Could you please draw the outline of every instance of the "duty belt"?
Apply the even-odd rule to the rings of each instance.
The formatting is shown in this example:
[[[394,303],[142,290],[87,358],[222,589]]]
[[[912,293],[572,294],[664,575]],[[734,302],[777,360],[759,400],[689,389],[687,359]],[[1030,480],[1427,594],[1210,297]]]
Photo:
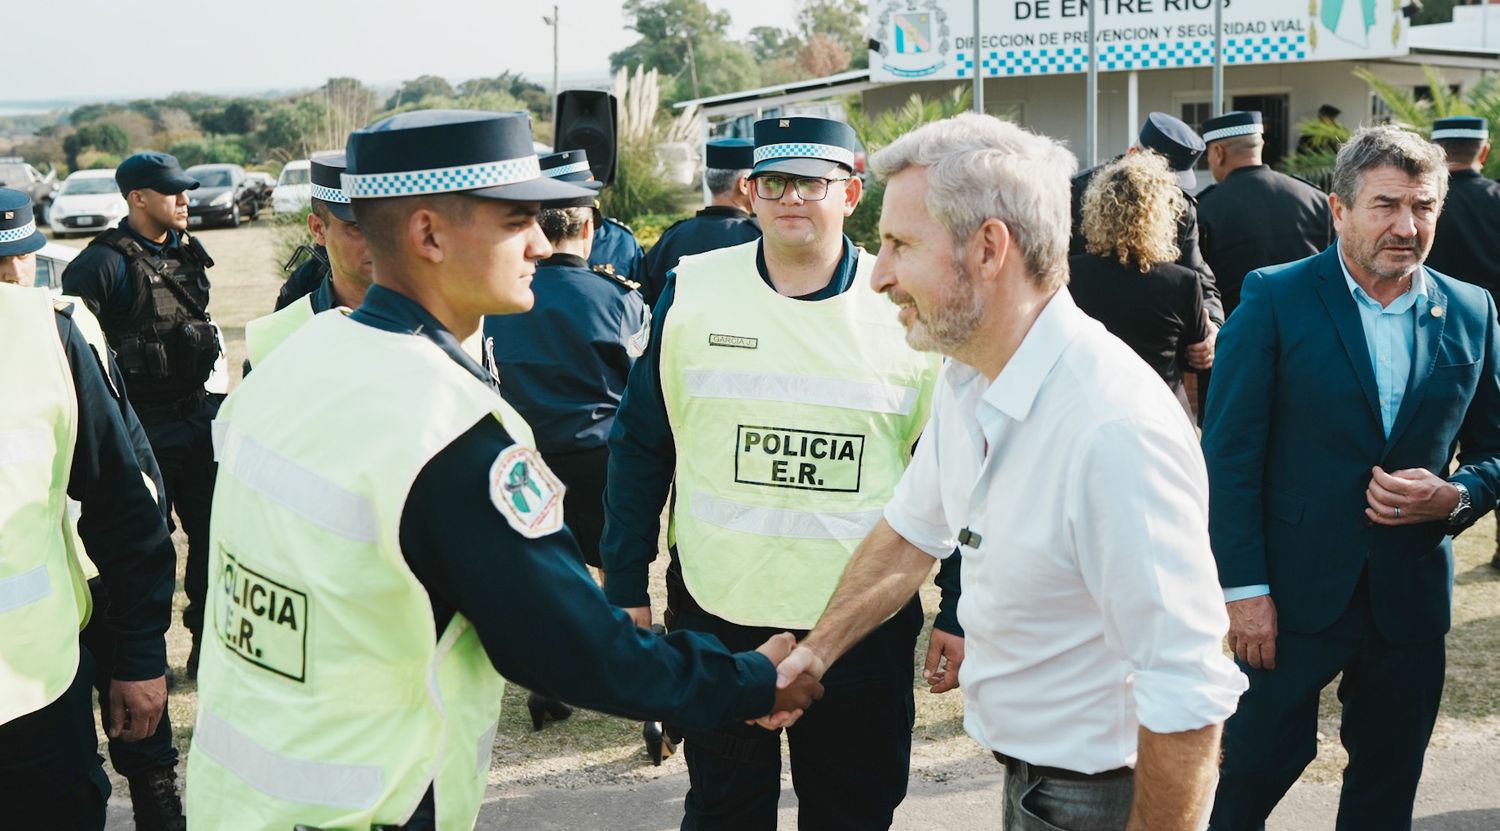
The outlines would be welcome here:
[[[1031,772],[1043,778],[1074,781],[1090,781],[1111,780],[1133,776],[1134,770],[1129,767],[1122,767],[1090,774],[1059,768],[1032,764],[1006,755],[996,751],[991,751],[997,761],[1009,768],[1024,765]]]
[[[138,406],[134,408],[138,418],[144,425],[153,425],[185,419],[202,407],[206,400],[206,391],[198,390],[179,400],[156,405]]]

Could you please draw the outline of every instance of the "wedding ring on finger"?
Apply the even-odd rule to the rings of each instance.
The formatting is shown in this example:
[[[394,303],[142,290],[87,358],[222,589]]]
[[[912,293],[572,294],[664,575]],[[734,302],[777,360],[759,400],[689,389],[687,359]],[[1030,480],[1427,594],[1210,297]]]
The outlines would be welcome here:
[[[1394,508],[1394,517],[1398,519],[1402,517],[1402,508],[1398,506]]]

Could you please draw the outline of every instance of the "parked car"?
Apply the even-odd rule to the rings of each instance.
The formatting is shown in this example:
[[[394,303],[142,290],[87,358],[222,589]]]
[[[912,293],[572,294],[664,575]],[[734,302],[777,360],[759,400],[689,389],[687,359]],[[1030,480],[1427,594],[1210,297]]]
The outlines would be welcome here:
[[[247,180],[246,171],[238,164],[201,164],[188,167],[185,172],[199,183],[199,187],[188,192],[188,223],[190,227],[214,225],[240,226],[243,217],[255,218],[258,214],[260,206],[258,188]]]
[[[62,273],[70,262],[80,253],[80,248],[49,241],[36,254],[36,276],[34,285],[51,288],[55,294],[60,292]]]
[[[127,204],[116,183],[114,169],[75,171],[67,177],[54,199],[48,214],[48,223],[56,239],[72,234],[92,234],[113,226],[128,213]]]
[[[35,215],[38,221],[45,223],[47,219],[46,212],[59,187],[55,167],[49,165],[48,173],[42,174],[33,166],[27,163],[20,157],[9,156],[0,158],[0,186],[21,190],[30,196],[35,207]]]
[[[247,171],[246,176],[249,183],[256,188],[259,207],[263,210],[270,207],[272,195],[277,181],[275,177],[268,173],[256,171]]]
[[[311,200],[310,160],[303,159],[288,162],[282,169],[272,196],[272,205],[275,212],[279,214],[285,213],[294,214],[309,207]]]

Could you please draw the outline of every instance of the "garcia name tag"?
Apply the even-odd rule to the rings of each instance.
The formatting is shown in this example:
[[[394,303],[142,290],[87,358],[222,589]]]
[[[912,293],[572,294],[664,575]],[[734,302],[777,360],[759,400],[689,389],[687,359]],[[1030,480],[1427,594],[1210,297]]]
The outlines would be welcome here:
[[[723,334],[711,334],[708,339],[709,345],[715,346],[754,349],[758,348],[758,338]]]
[[[516,444],[499,454],[490,471],[490,500],[512,527],[524,537],[535,539],[554,533],[563,526],[563,498],[565,489],[560,480],[545,465],[535,449]]]

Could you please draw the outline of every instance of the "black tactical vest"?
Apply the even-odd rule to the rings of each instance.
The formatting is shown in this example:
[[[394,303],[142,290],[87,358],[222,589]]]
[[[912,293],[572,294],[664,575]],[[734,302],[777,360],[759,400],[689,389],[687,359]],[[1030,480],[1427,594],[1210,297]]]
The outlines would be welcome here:
[[[199,242],[183,233],[180,257],[168,257],[152,253],[127,231],[117,227],[97,236],[89,245],[104,245],[124,256],[134,297],[126,324],[106,333],[125,377],[130,399],[145,422],[147,410],[175,405],[201,395],[221,349],[207,310],[210,284],[205,271],[214,264]]]

